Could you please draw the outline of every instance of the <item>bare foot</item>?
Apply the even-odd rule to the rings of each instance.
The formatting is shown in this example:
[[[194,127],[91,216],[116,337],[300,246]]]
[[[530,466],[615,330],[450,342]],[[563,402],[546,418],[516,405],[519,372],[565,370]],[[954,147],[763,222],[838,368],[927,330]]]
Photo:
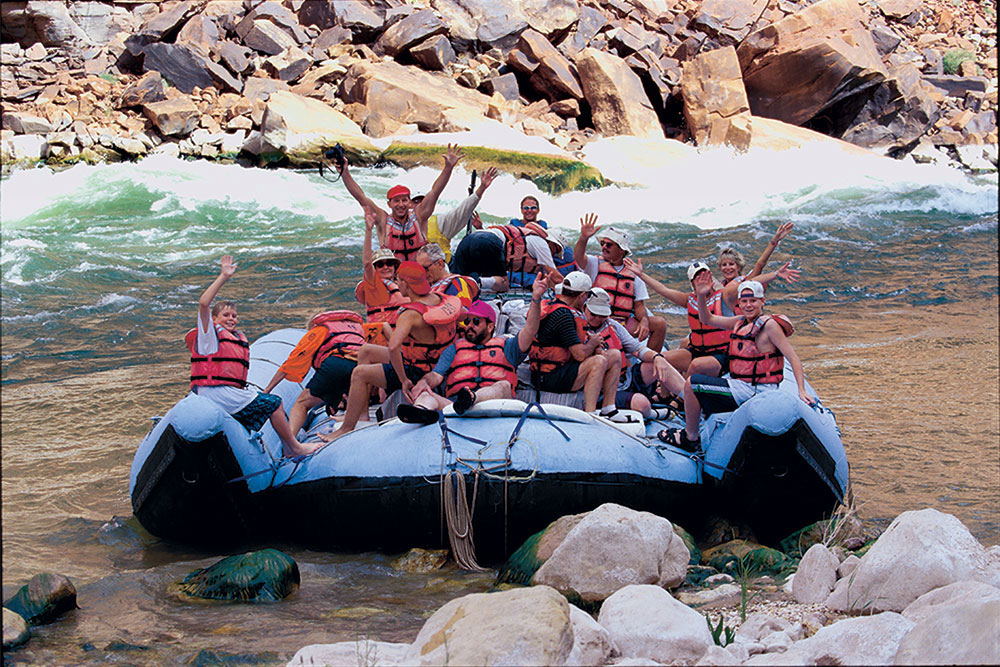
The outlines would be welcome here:
[[[287,444],[283,446],[283,452],[288,458],[311,454],[317,451],[327,444],[326,442],[314,442],[304,443],[296,442],[294,446],[288,446]]]
[[[319,433],[318,436],[324,443],[330,443],[341,437],[350,431],[344,431],[342,427],[331,432]]]

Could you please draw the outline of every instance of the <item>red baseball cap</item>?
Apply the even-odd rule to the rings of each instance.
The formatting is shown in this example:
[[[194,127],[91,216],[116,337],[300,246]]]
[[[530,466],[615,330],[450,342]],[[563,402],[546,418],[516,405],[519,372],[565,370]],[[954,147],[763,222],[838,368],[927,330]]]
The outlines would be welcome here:
[[[430,293],[431,287],[426,275],[426,270],[418,263],[414,261],[405,261],[400,264],[396,274],[397,279],[406,282],[409,287],[418,295],[423,296]]]
[[[396,185],[388,190],[387,196],[387,200],[390,200],[398,196],[410,196],[410,190],[406,186],[400,185]]]

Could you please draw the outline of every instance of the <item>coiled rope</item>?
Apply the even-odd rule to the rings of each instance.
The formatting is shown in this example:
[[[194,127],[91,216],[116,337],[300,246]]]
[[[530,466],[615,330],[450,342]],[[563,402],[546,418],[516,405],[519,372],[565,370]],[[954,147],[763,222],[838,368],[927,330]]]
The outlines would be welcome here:
[[[476,562],[471,513],[467,501],[465,479],[461,473],[454,469],[446,473],[443,489],[445,512],[452,555],[459,566],[466,571],[484,572],[488,570]],[[475,505],[476,493],[478,489],[478,476],[477,474],[473,492],[473,508]]]

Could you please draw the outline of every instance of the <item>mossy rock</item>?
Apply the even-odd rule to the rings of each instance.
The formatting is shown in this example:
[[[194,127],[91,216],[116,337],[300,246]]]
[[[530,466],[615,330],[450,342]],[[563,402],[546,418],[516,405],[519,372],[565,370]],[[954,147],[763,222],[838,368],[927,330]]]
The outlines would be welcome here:
[[[275,602],[283,599],[299,588],[300,575],[297,563],[290,557],[275,549],[265,549],[244,554],[227,557],[207,568],[195,570],[186,576],[179,586],[181,591],[194,597],[217,600],[260,602]]]
[[[704,551],[703,557],[707,565],[717,570],[734,576],[738,575],[742,562],[751,576],[758,576],[767,575],[775,577],[781,577],[796,565],[796,561],[780,551],[751,542],[743,540],[734,540]]]
[[[530,585],[536,572],[569,533],[588,513],[562,516],[542,530],[528,538],[516,551],[512,553],[500,568],[494,585],[511,584]]]
[[[975,56],[971,52],[961,49],[953,49],[948,51],[943,55],[942,60],[943,70],[945,74],[952,75],[958,74],[961,66],[965,62],[974,60]]]
[[[20,615],[4,606],[3,611],[3,641],[2,646],[4,651],[16,648],[27,643],[31,636],[31,631],[26,621]]]
[[[687,547],[690,553],[690,557],[688,563],[690,565],[699,565],[702,558],[702,553],[692,536],[683,528],[676,524],[672,524],[675,534],[679,536]]]
[[[701,586],[706,579],[714,575],[719,574],[719,571],[711,567],[699,565],[690,565],[688,566],[684,584],[688,586]]]
[[[410,573],[424,573],[438,570],[446,565],[450,553],[447,549],[437,550],[427,550],[419,548],[414,548],[392,562],[392,567],[399,571]]]
[[[580,161],[563,157],[530,153],[524,153],[477,146],[463,146],[463,163],[468,170],[475,169],[481,171],[490,166],[520,178],[529,179],[541,190],[549,194],[556,195],[571,191],[584,191],[603,187],[606,183],[602,174],[595,168]],[[383,160],[407,169],[417,166],[441,167],[444,147],[436,145],[393,143],[379,156]]]
[[[35,576],[11,598],[5,602],[3,606],[20,615],[29,625],[34,626],[49,623],[68,611],[77,608],[75,587],[67,577],[58,574],[44,573]]]

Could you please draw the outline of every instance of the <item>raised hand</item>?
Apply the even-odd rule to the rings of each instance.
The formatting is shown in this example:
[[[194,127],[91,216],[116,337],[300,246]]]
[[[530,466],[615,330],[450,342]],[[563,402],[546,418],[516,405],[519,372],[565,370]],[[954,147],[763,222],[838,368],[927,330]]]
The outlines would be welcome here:
[[[548,277],[541,272],[539,272],[536,276],[535,280],[532,285],[532,298],[537,300],[541,299],[546,290],[550,288]]]
[[[479,214],[478,211],[474,211],[471,217],[472,223],[473,228],[481,230],[483,227],[483,223]]]
[[[791,262],[785,262],[776,272],[776,276],[781,278],[787,282],[792,283],[796,282],[800,278],[801,271],[790,267]]]
[[[454,168],[464,155],[462,151],[457,144],[448,144],[446,153],[443,155],[446,168]]]
[[[376,218],[375,211],[368,207],[364,207],[364,221],[367,229],[372,230],[376,223]]]
[[[790,232],[794,225],[790,222],[786,222],[779,226],[779,227],[772,238],[771,243],[776,247]]]
[[[221,259],[221,272],[219,274],[227,278],[231,277],[236,271],[236,265],[231,255],[224,255]]]
[[[700,296],[708,296],[714,286],[714,281],[709,271],[701,271],[695,276],[694,281],[695,293]]]
[[[588,213],[580,220],[581,226],[581,237],[588,239],[596,234],[601,228],[601,227],[596,224],[598,217],[596,213]]]
[[[497,177],[499,173],[495,167],[489,166],[482,174],[480,178],[480,190],[481,192],[488,188]]]
[[[624,265],[625,269],[630,271],[636,274],[636,276],[641,276],[643,272],[642,264],[641,259],[637,259],[633,260],[630,256],[625,256],[624,261]]]

